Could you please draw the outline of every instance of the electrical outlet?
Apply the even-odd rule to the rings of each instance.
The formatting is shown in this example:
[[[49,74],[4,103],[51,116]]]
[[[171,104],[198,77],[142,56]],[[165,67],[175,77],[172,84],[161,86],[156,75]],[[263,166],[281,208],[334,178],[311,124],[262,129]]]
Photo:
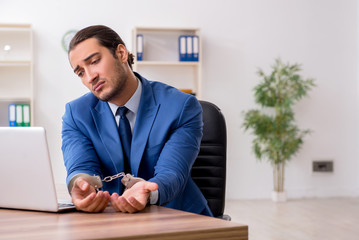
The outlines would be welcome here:
[[[313,161],[313,172],[333,172],[334,168],[333,163],[334,162],[330,160],[328,161]]]

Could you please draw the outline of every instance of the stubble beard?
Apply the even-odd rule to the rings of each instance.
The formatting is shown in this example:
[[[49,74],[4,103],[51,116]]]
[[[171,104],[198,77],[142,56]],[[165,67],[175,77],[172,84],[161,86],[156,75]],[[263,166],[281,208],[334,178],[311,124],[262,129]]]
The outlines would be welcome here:
[[[101,97],[99,93],[98,95],[95,94],[98,99],[108,102],[120,96],[121,94],[122,93],[127,81],[127,76],[123,73],[120,72],[120,69],[119,62],[116,62],[116,74],[117,78],[112,81],[114,84],[114,86],[110,89],[108,93],[104,93],[103,97],[102,95]]]
[[[110,89],[110,91],[101,96],[99,95],[97,95],[97,98],[103,101],[109,102],[110,101],[121,95],[121,92],[122,94],[126,81],[127,83],[127,78],[123,78],[119,77],[114,81],[114,85],[112,89]]]

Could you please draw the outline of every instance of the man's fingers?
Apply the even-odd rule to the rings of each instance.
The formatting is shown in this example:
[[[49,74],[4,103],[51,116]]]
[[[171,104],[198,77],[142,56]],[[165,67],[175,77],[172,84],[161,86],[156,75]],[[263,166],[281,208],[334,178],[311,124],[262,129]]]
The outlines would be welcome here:
[[[89,184],[88,184],[86,180],[85,181],[82,177],[78,177],[75,181],[73,185],[73,188],[77,187],[78,188],[84,191],[86,190]]]
[[[117,204],[117,200],[119,197],[120,196],[116,193],[114,193],[111,195],[110,202],[111,204],[115,210],[119,212],[121,211]]]
[[[82,199],[74,199],[73,201],[77,209],[82,211],[89,212],[100,212],[104,210],[106,208],[110,198],[109,192],[105,192],[99,191],[97,194],[94,192],[87,196],[86,198]]]
[[[158,184],[153,182],[146,182],[145,185],[145,189],[146,189],[150,191],[154,191],[158,189]]]
[[[99,191],[93,199],[85,209],[88,212],[98,212],[96,211],[95,211],[98,207],[103,201],[106,201],[104,197],[104,193],[101,191]]]
[[[135,198],[131,196],[131,197],[128,198],[128,201],[132,208],[135,209],[136,212],[141,210],[144,209],[145,205],[144,205]]]
[[[75,205],[77,204],[75,203],[80,201],[78,200],[83,200],[88,197],[93,193],[95,194],[95,189],[91,189],[89,184],[84,180],[83,180],[80,178],[79,178],[75,180],[71,193],[72,199]],[[91,197],[94,198],[94,196]]]
[[[152,191],[158,190],[158,184],[153,182],[141,181],[134,184],[131,188],[126,190],[122,196],[119,196],[117,193],[113,193],[110,200],[113,207],[116,211],[134,213],[142,210],[146,207],[151,190]]]
[[[121,212],[127,212],[125,208],[124,207],[125,202],[124,204],[125,200],[126,202],[125,198],[121,197],[116,193],[114,193],[111,197],[111,204],[115,209],[116,211]]]
[[[95,188],[88,183],[84,178],[80,177],[79,177],[74,182],[71,194],[72,196],[72,200],[78,210],[84,211],[87,212],[100,212],[104,210],[107,206],[109,201],[110,201],[110,196],[108,192],[98,191],[97,194]]]
[[[80,210],[85,211],[90,205],[93,201],[93,200],[96,196],[96,193],[92,192],[94,193],[89,194],[87,197],[83,198],[77,197],[76,194],[73,194],[72,196],[72,200],[77,209]]]
[[[127,199],[121,196],[120,196],[117,201],[119,202],[119,205],[122,210],[123,208],[123,212],[133,213],[137,211],[137,209],[133,208],[131,204],[127,201]]]
[[[89,183],[88,182],[84,180],[80,180],[79,182],[78,180],[78,185],[81,190],[84,191],[88,190],[89,186]]]
[[[93,202],[91,212],[102,212],[107,206],[110,199],[110,196],[108,192],[107,191],[105,192],[100,191],[97,195]]]
[[[116,195],[111,197],[111,204],[115,207],[116,211],[120,212],[124,212],[124,213],[128,212],[128,208],[125,206],[129,204],[128,203],[127,201],[124,197]]]
[[[111,204],[114,208],[116,211],[120,212],[129,213],[133,213],[139,211],[139,209],[138,209],[131,204],[126,198],[122,196],[118,196],[118,194],[113,194],[111,197]]]

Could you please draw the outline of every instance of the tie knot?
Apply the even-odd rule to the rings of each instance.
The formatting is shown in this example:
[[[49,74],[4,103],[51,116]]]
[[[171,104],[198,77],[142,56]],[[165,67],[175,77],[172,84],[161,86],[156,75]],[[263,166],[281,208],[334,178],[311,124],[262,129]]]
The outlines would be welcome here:
[[[117,114],[121,115],[120,116],[120,117],[124,117],[128,111],[128,108],[124,106],[120,107],[119,107],[117,111]]]

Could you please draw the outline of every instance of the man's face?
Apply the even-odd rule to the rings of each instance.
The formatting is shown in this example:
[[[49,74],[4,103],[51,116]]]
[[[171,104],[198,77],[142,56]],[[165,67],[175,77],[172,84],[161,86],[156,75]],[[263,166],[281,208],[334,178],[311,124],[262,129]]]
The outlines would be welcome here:
[[[125,47],[121,45],[117,48],[116,55],[119,58],[115,58],[109,50],[105,47],[100,45],[95,38],[90,38],[78,44],[69,54],[70,63],[76,75],[80,77],[83,84],[99,99],[105,101],[110,101],[120,97],[126,82],[128,71],[126,67],[127,61],[127,52]]]

